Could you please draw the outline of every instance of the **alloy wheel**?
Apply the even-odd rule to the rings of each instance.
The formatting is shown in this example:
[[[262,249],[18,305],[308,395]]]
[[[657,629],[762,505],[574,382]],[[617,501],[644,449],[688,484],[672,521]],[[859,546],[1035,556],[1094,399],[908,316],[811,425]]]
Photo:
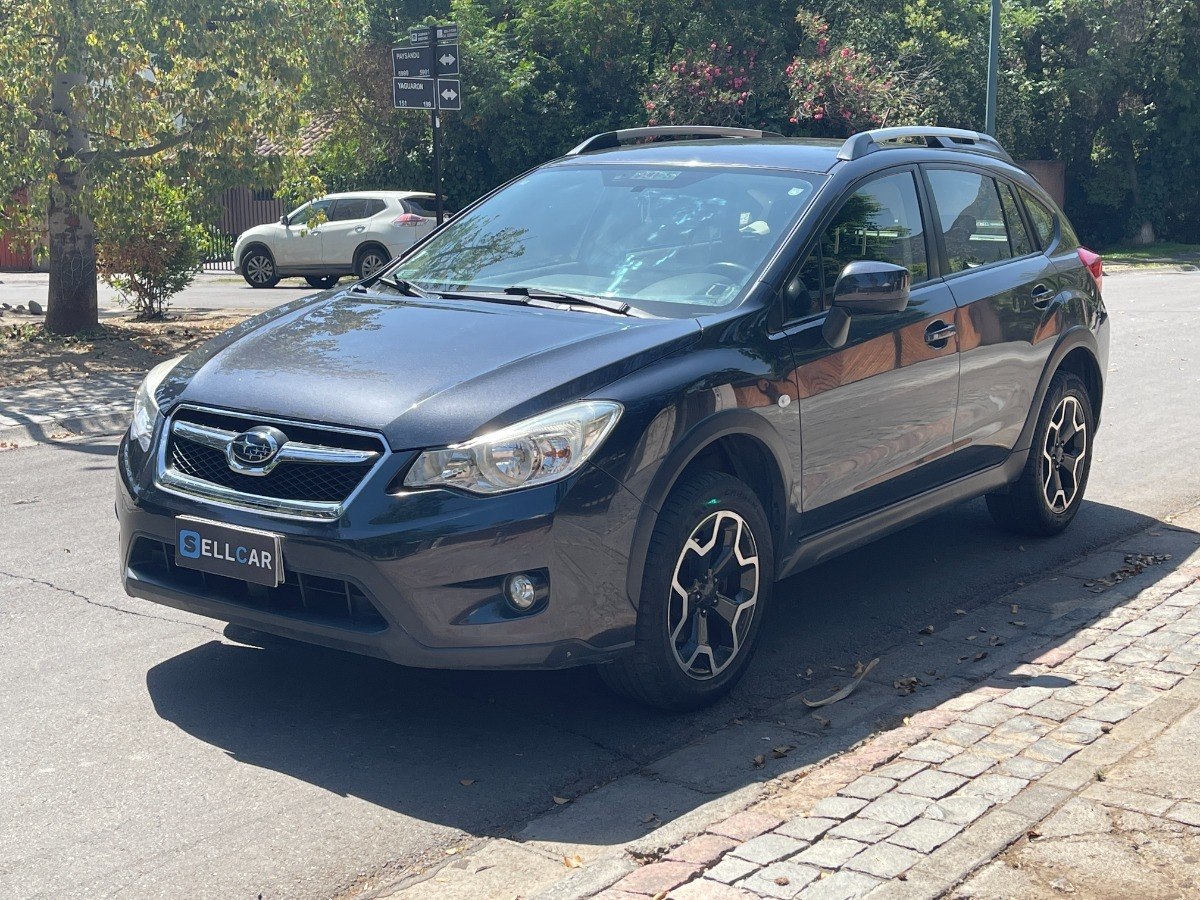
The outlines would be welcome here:
[[[264,254],[255,254],[246,261],[246,272],[252,282],[260,284],[264,284],[272,280],[274,273],[274,267],[270,258]]]
[[[690,678],[708,680],[722,673],[738,656],[751,627],[759,593],[759,563],[757,546],[751,528],[744,518],[735,512],[724,510],[708,515],[693,531],[680,552],[672,580],[670,601],[667,605],[667,623],[674,660]]]
[[[1052,512],[1060,515],[1071,505],[1079,491],[1087,450],[1087,426],[1082,407],[1076,397],[1068,395],[1061,400],[1049,422],[1043,449],[1043,487],[1045,498]]]
[[[365,279],[370,277],[388,262],[377,253],[373,252],[368,252],[362,257],[360,265],[360,276]]]

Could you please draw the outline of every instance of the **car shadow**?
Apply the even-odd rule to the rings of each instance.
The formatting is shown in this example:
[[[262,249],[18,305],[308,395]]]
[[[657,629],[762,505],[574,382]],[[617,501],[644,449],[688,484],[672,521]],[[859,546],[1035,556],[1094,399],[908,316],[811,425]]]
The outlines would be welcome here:
[[[1018,538],[993,528],[981,501],[962,506],[780,583],[759,656],[733,695],[707,710],[682,716],[647,710],[615,697],[603,687],[593,669],[554,672],[447,672],[409,669],[365,657],[271,639],[261,644],[211,641],[160,663],[147,673],[147,687],[158,715],[198,739],[225,751],[233,760],[282,773],[342,796],[352,796],[416,819],[461,829],[474,835],[515,834],[537,815],[554,808],[551,798],[574,797],[599,784],[649,769],[659,781],[679,786],[637,815],[572,815],[572,806],[544,818],[522,837],[587,843],[621,843],[726,792],[824,758],[982,683],[1011,682],[1020,657],[1007,658],[1005,644],[969,644],[976,621],[1007,635],[1014,648],[1051,615],[1032,607],[1020,612],[1023,621],[994,601],[1089,552],[1153,525],[1144,552],[1155,553],[1162,540],[1180,549],[1145,577],[1158,579],[1170,573],[1200,541],[1200,536],[1119,507],[1087,502],[1070,532],[1054,540]],[[1059,636],[1042,640],[1063,642],[1129,596],[1119,585],[1106,590],[1069,577],[1088,608],[1059,620]],[[824,709],[819,720],[794,697],[798,691],[821,697],[846,682],[857,664],[883,655],[884,661],[849,699]],[[920,688],[906,694],[894,685],[903,676],[916,676]],[[722,738],[689,758],[688,750],[700,737]],[[1093,567],[1120,561],[1111,551],[1091,555]],[[780,759],[753,760],[781,743],[788,748]],[[254,634],[230,628],[231,640],[253,642]]]

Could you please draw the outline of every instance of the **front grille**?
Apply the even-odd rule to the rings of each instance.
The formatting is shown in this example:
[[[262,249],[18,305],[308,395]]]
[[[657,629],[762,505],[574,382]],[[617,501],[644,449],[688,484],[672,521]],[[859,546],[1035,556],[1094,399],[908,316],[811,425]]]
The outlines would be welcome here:
[[[169,464],[179,472],[241,493],[280,499],[338,503],[346,499],[367,473],[371,464],[341,465],[302,463],[282,463],[266,476],[249,476],[230,470],[224,452],[197,443],[180,435],[171,434]]]
[[[369,597],[353,583],[345,580],[287,570],[285,582],[272,588],[176,565],[174,545],[141,536],[135,541],[129,564],[131,570],[139,577],[182,592],[325,625],[362,631],[382,631],[388,624]]]
[[[266,503],[246,503],[261,508],[276,500],[278,508],[287,511],[289,501],[310,514],[334,516],[387,450],[381,438],[369,434],[332,429],[235,414],[184,407],[173,416],[164,455],[165,483],[172,489],[230,502],[265,498]],[[254,475],[231,470],[220,435],[229,439],[258,425],[276,425],[288,438],[285,449],[295,446],[308,449],[308,459],[285,459],[283,452],[266,474]],[[369,459],[342,461],[328,459],[343,450]],[[198,426],[201,434],[188,433],[186,426]]]

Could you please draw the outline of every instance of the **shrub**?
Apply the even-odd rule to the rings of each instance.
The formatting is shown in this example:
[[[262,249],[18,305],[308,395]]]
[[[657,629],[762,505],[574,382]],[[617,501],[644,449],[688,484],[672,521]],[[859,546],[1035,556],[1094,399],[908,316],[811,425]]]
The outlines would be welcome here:
[[[139,320],[160,318],[165,314],[171,297],[189,285],[202,266],[209,240],[205,229],[191,220],[192,198],[187,187],[171,183],[162,172],[131,169],[118,173],[98,191],[96,220],[97,228],[97,268],[102,278],[117,291],[121,302],[135,311]]]

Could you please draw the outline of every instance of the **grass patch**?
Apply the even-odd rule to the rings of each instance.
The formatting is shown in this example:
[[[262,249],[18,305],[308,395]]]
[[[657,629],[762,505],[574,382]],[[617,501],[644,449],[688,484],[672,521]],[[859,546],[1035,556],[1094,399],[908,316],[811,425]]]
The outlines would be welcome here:
[[[1101,254],[1105,264],[1135,266],[1178,265],[1194,265],[1200,263],[1200,244],[1163,242],[1145,246],[1118,246],[1107,249]]]

